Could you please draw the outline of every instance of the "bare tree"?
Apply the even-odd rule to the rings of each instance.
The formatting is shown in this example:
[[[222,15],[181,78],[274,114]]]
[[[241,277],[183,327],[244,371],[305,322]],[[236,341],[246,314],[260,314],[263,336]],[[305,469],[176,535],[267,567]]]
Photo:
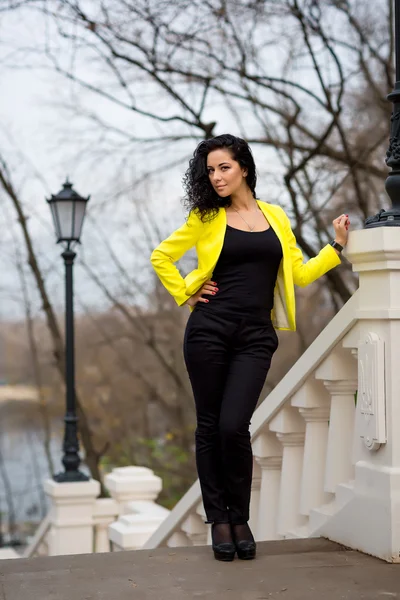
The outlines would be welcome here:
[[[246,0],[218,1],[198,0],[169,3],[162,0],[139,0],[134,3],[123,0],[103,0],[97,3],[65,0],[27,2],[24,7],[41,13],[57,31],[43,50],[52,68],[87,91],[90,98],[100,97],[125,111],[130,128],[116,127],[93,108],[87,108],[75,98],[72,111],[78,111],[103,134],[103,140],[120,140],[122,153],[137,151],[145,145],[150,153],[171,145],[188,148],[194,141],[215,135],[220,120],[228,115],[251,144],[266,151],[275,150],[280,177],[269,178],[269,182],[291,214],[298,243],[308,256],[314,256],[331,235],[331,220],[338,211],[350,212],[354,224],[360,223],[385,202],[381,184],[387,172],[383,165],[384,145],[388,137],[390,106],[384,99],[393,86],[393,14],[391,1],[360,4],[349,0],[316,2],[307,0],[279,0],[250,3]],[[350,268],[329,272],[327,276],[334,303],[338,306],[349,298],[354,288]],[[152,124],[155,135],[138,136],[134,132],[139,119]],[[78,66],[84,64],[92,65],[87,77]],[[66,41],[74,61],[65,61]]]

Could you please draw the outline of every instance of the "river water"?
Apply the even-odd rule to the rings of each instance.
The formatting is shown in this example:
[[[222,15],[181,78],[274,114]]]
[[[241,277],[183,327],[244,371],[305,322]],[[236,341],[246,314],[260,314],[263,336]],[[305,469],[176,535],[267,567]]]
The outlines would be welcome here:
[[[3,541],[8,541],[9,524],[16,523],[14,539],[23,540],[32,532],[49,510],[49,502],[43,490],[43,481],[52,476],[44,448],[44,433],[37,419],[15,419],[13,414],[8,414],[6,407],[2,406],[0,412],[0,504],[1,530],[5,533]],[[53,423],[50,447],[51,455],[56,473],[63,471],[62,459],[62,431],[63,425],[62,421]]]

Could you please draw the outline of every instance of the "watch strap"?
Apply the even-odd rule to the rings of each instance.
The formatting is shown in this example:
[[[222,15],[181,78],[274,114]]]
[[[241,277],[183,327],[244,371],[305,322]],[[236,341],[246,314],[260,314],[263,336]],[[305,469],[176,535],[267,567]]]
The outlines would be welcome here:
[[[336,249],[340,252],[342,252],[344,248],[343,246],[334,240],[329,244],[335,249]]]

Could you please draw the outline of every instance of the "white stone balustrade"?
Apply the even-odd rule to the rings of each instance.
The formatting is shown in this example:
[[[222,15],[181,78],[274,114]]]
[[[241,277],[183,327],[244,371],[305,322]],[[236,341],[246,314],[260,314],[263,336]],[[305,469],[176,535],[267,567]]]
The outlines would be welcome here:
[[[365,397],[357,398],[357,413],[354,444],[355,474],[352,487],[353,493],[349,500],[319,528],[316,534],[327,536],[331,539],[390,561],[399,562],[400,552],[400,462],[400,388],[399,365],[400,343],[400,241],[398,227],[382,227],[353,232],[350,238],[347,253],[355,271],[359,272],[359,288],[356,306],[358,351],[358,379],[365,392]],[[380,347],[376,354],[360,352],[361,345],[368,340],[377,340]],[[368,437],[381,440],[376,444],[368,444]],[[352,332],[346,336],[346,344]]]

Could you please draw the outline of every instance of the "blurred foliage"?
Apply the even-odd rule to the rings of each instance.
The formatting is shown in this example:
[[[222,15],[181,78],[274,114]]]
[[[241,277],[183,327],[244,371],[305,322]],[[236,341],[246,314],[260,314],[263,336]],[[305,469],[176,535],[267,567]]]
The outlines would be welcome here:
[[[196,479],[197,475],[195,467],[194,450],[190,451],[185,450],[180,441],[182,437],[179,432],[170,430],[161,438],[145,438],[141,437],[135,440],[133,445],[125,440],[113,444],[112,450],[101,458],[100,468],[104,474],[110,472],[113,468],[134,465],[147,467],[153,470],[156,475],[162,478],[163,486],[162,490],[156,502],[171,510]]]

